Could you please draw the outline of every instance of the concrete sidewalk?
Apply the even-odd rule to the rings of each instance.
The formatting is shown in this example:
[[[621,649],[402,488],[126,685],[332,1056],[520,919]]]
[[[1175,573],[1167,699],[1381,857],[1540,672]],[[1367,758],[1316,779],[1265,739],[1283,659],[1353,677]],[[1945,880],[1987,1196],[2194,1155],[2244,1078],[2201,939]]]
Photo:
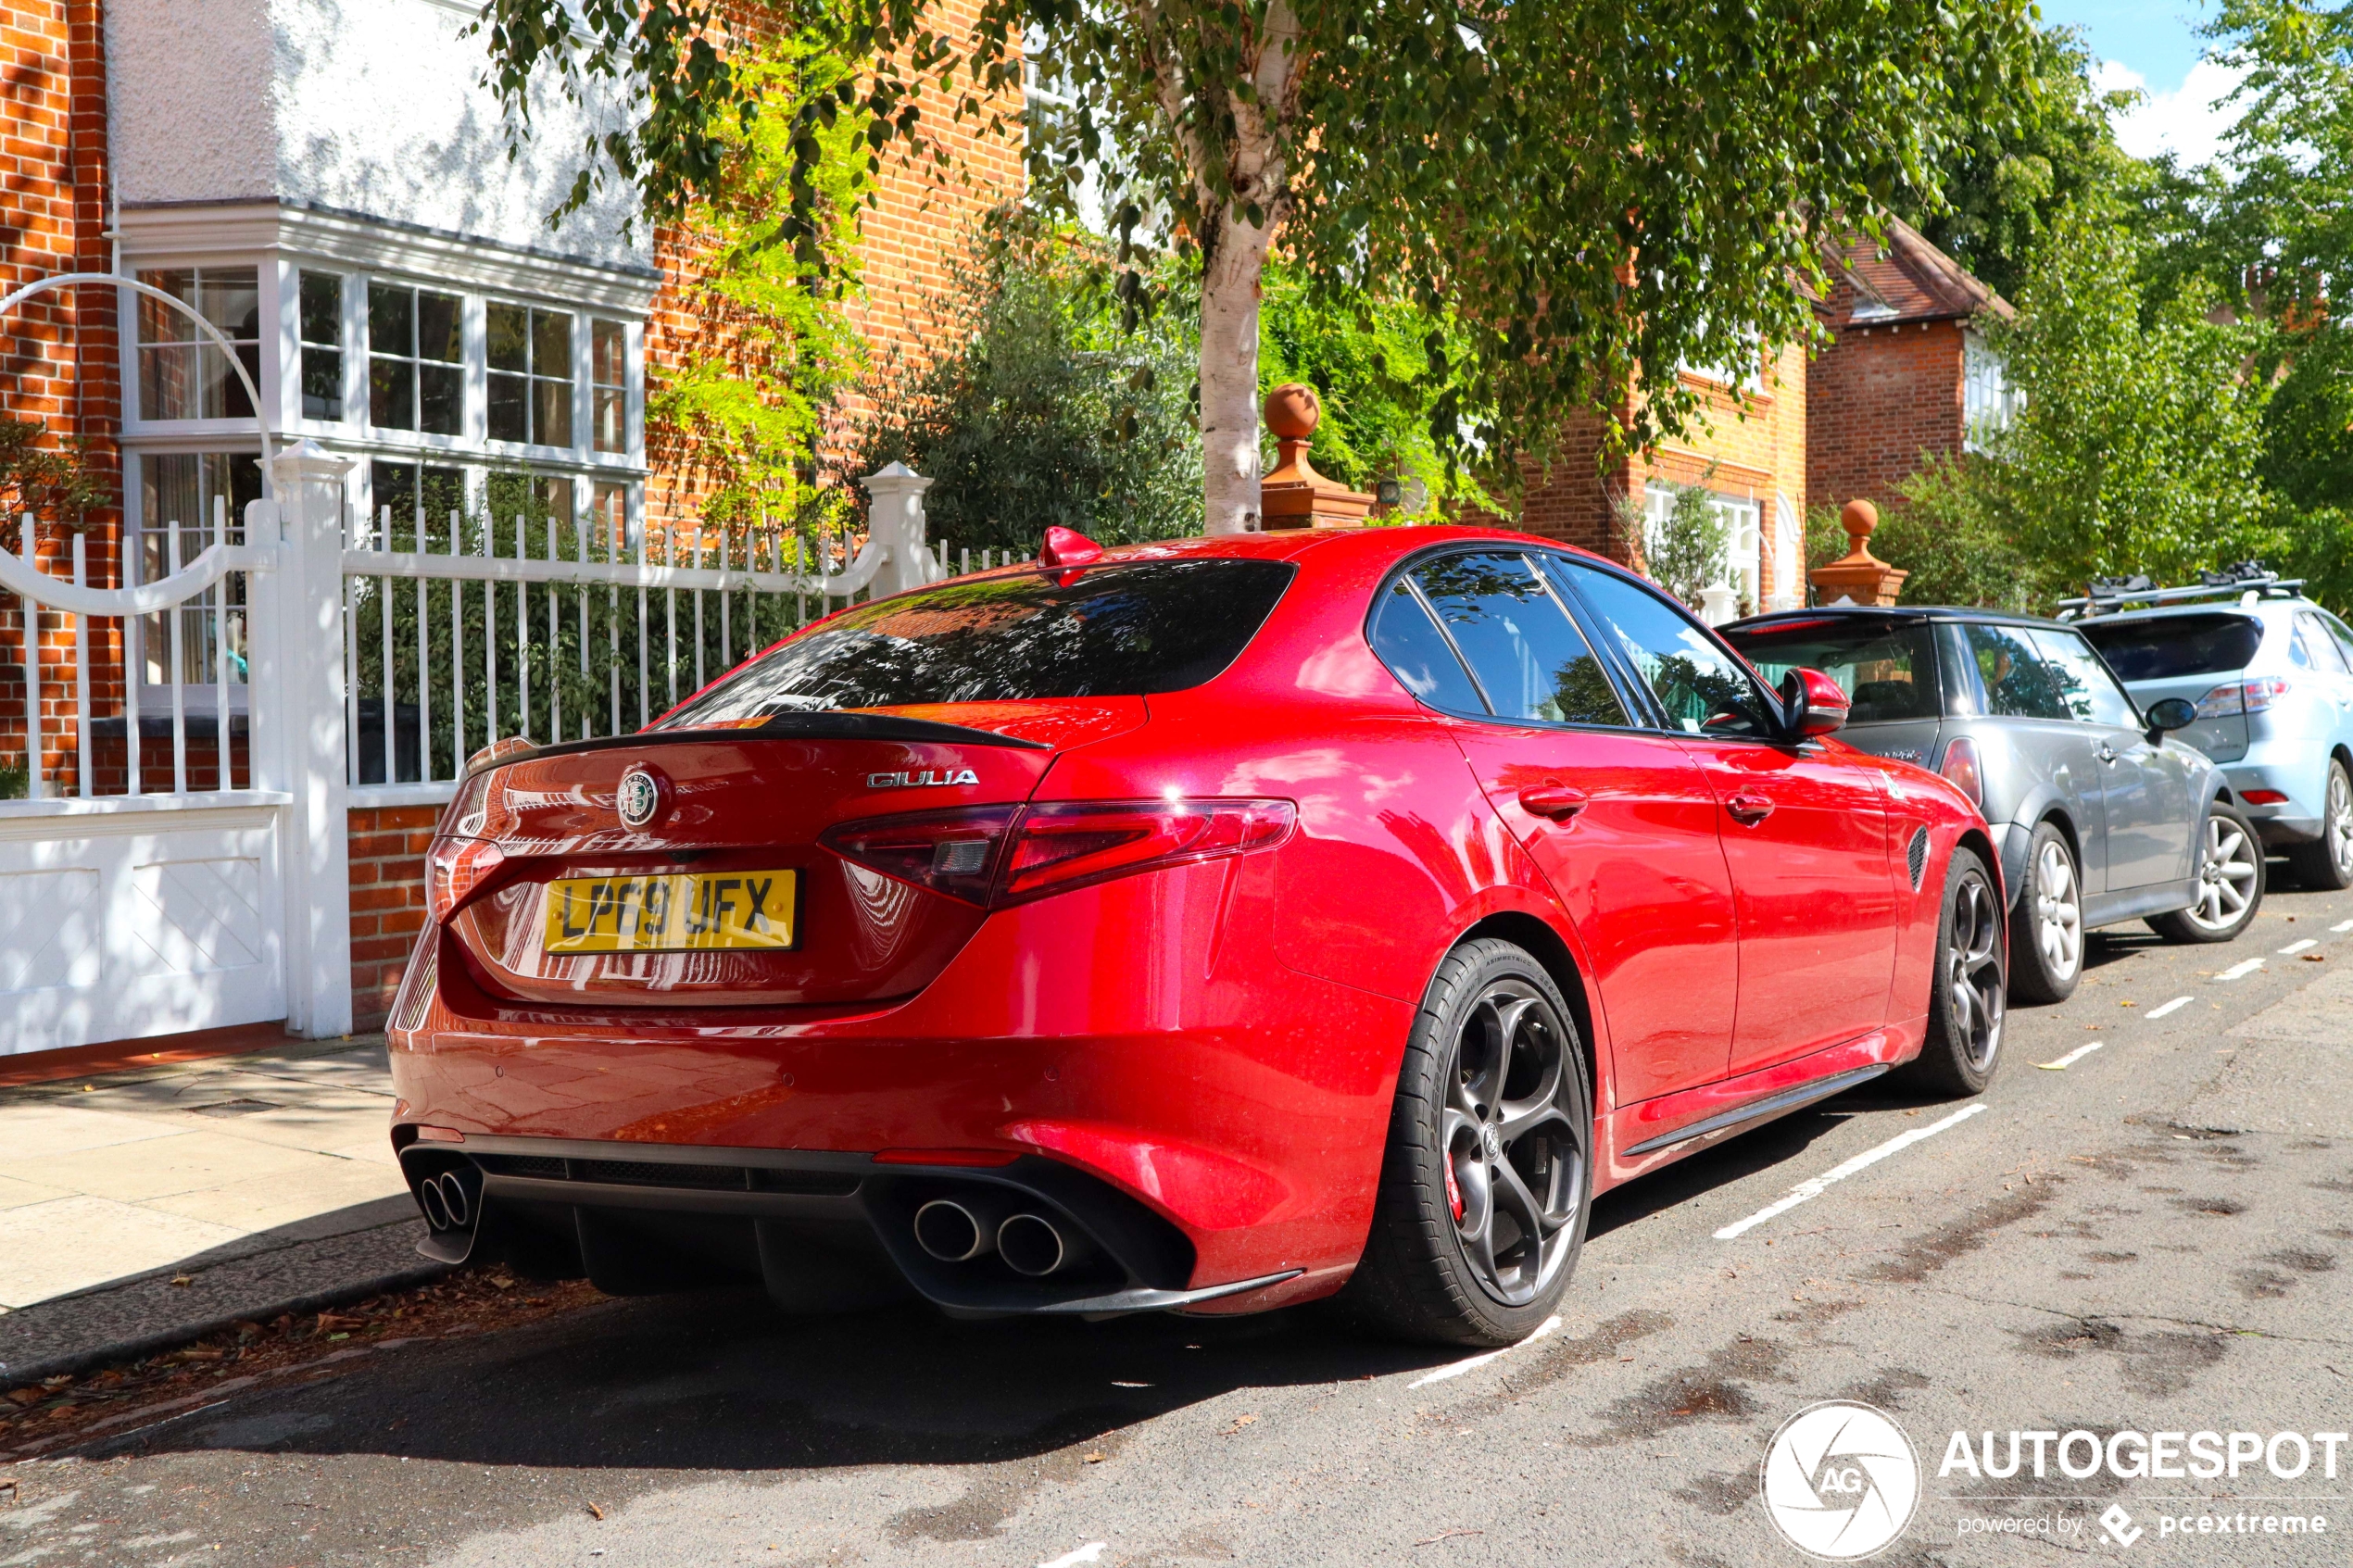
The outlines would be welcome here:
[[[153,1348],[232,1321],[304,1310],[439,1273],[412,1250],[422,1229],[385,1136],[392,1098],[380,1035],[329,1042],[290,1042],[259,1052],[0,1091],[0,1382],[14,1383]]]

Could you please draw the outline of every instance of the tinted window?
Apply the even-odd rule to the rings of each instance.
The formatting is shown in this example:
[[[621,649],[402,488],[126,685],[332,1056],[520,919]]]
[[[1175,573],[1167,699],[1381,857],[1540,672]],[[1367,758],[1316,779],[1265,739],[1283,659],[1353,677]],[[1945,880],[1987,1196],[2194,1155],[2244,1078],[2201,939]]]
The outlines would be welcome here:
[[[745,721],[784,711],[1171,692],[1200,684],[1226,670],[1258,631],[1295,572],[1288,562],[1213,558],[1116,564],[1088,570],[1067,585],[1038,572],[953,583],[857,607],[761,656],[658,722],[658,729]]]
[[[2316,613],[2306,611],[2296,614],[2297,632],[2313,667],[2325,672],[2342,674],[2347,672],[2346,663],[2329,629]]]
[[[1371,640],[1376,652],[1396,677],[1423,702],[1447,711],[1483,716],[1488,710],[1454,652],[1411,589],[1400,579],[1384,596],[1374,622]]]
[[[2057,678],[2069,717],[2080,721],[2120,727],[2138,728],[2140,719],[2129,699],[2084,640],[2071,632],[2038,628],[2030,634]]]
[[[2177,615],[2131,622],[2088,622],[2078,628],[2122,680],[2132,683],[2233,671],[2244,668],[2254,656],[2261,641],[2262,624],[2253,617],[2232,614]]]
[[[1571,584],[1652,691],[1673,726],[1692,733],[1770,736],[1774,709],[1752,676],[1681,608],[1631,582],[1578,562],[1547,557],[1547,567]]]
[[[1601,665],[1567,614],[1525,555],[1515,552],[1481,552],[1443,556],[1417,566],[1411,574],[1472,671],[1496,717],[1519,721],[1627,726],[1629,721]]]
[[[1895,624],[1858,618],[1850,620],[1828,619],[1757,629],[1727,631],[1724,634],[1769,681],[1777,683],[1792,669],[1811,668],[1831,676],[1849,695],[1853,705],[1849,723],[1937,718],[1941,713],[1931,628],[1925,623]]]
[[[2339,651],[2346,659],[2349,669],[2353,669],[2353,631],[2349,631],[2342,621],[2325,612],[2322,612],[2321,619],[2338,646]]]
[[[2021,629],[1972,623],[1966,628],[1969,648],[1982,680],[1989,713],[1994,716],[2069,721],[2074,716],[2066,700],[2059,677],[2033,649]]]

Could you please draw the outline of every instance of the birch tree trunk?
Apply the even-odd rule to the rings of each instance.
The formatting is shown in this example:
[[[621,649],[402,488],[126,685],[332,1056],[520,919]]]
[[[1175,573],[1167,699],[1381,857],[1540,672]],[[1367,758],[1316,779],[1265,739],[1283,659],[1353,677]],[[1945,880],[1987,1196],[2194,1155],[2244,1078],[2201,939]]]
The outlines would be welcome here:
[[[1229,213],[1222,217],[1209,248],[1203,272],[1199,370],[1206,530],[1211,535],[1255,531],[1261,523],[1260,410],[1257,388],[1261,280],[1271,236],[1268,229],[1252,228]]]

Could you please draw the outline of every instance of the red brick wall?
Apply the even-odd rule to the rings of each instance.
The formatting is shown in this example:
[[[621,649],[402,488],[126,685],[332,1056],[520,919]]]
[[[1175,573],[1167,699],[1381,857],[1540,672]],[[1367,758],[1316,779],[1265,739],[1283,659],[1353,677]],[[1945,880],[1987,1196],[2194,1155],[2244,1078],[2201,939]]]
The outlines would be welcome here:
[[[362,1032],[380,1028],[387,1016],[415,940],[425,921],[423,857],[442,809],[433,806],[353,809],[348,812],[354,1030]]]
[[[45,275],[108,270],[105,201],[107,155],[103,46],[98,0],[0,0],[0,295]],[[119,489],[118,416],[113,290],[101,287],[40,295],[0,322],[0,414],[43,421],[53,444],[80,433],[112,487]],[[41,625],[41,688],[45,764],[54,779],[74,755],[71,641],[62,618],[44,614]],[[77,519],[44,519],[37,549],[54,573],[69,577],[69,536],[63,525],[78,521],[89,526],[88,582],[113,585],[116,508],[110,504]],[[0,625],[0,758],[18,759],[24,753],[23,619],[13,603]],[[102,712],[119,694],[120,660],[117,627],[93,628],[102,676],[92,697]],[[0,546],[21,552],[19,528],[12,519],[0,528]]]
[[[1816,503],[1837,507],[1859,495],[1884,508],[1900,504],[1896,488],[1931,456],[1959,452],[1964,437],[1964,327],[1958,320],[1851,326],[1812,362],[1806,377],[1811,411],[1807,465],[1809,493]]]

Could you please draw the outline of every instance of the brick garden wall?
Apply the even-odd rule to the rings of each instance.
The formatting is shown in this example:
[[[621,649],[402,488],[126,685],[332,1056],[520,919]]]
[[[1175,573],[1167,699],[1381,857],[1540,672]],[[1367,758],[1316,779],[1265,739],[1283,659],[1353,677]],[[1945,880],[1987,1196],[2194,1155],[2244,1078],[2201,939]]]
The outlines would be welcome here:
[[[1849,326],[1836,344],[1815,358],[1806,376],[1813,416],[1807,459],[1808,489],[1815,503],[1838,507],[1857,496],[1869,498],[1883,509],[1901,504],[1897,487],[1931,456],[1960,452],[1964,435],[1964,327],[1958,320]]]
[[[423,857],[442,809],[432,805],[392,808],[354,808],[349,812],[349,834],[353,1010],[356,1033],[380,1029],[386,1017],[425,915]]]

